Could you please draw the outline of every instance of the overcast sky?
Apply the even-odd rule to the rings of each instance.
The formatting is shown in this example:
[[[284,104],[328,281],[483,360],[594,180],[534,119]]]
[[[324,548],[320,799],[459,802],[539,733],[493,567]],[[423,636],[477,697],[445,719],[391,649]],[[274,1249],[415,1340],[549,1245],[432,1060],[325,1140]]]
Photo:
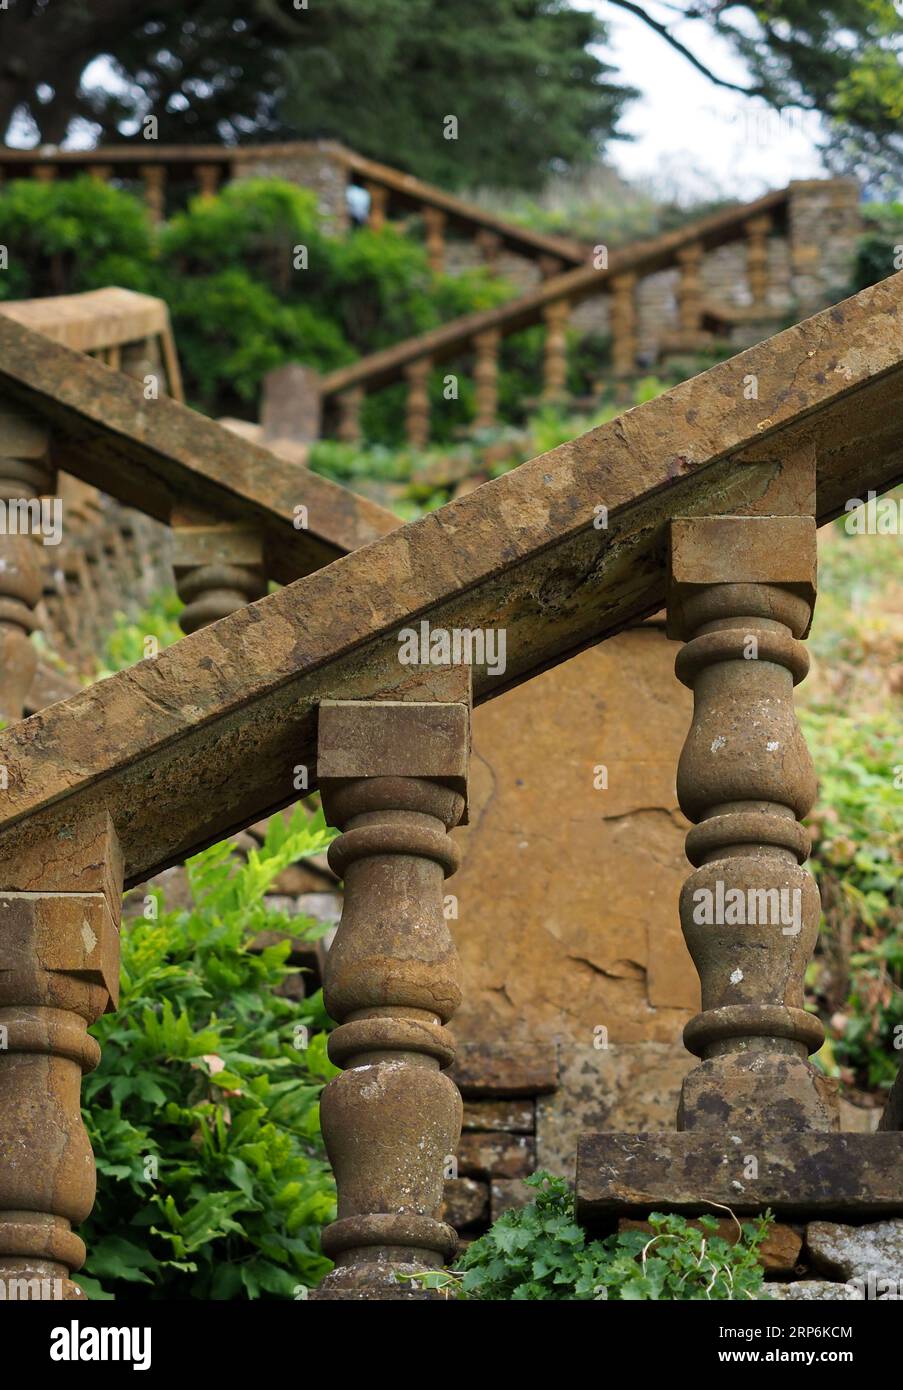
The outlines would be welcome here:
[[[636,138],[631,142],[612,142],[607,157],[628,180],[654,175],[659,188],[667,180],[679,191],[700,195],[713,188],[749,199],[767,188],[785,185],[792,178],[817,177],[826,173],[815,148],[819,119],[810,113],[770,111],[764,104],[713,84],[640,19],[602,0],[571,0],[575,8],[596,12],[609,26],[610,42],[599,53],[618,70],[618,75],[644,95],[628,107],[621,127]],[[711,70],[724,79],[742,84],[749,76],[729,46],[700,21],[674,23],[674,12],[665,4],[648,0],[647,11],[663,23]]]

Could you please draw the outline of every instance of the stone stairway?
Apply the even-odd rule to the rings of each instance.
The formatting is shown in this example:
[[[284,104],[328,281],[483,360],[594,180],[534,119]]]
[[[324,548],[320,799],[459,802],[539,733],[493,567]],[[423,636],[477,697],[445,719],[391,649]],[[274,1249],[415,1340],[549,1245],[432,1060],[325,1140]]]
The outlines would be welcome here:
[[[295,801],[299,766],[342,831],[330,857],[347,888],[343,920],[326,972],[334,1059],[346,1069],[324,1095],[323,1127],[339,1186],[339,1219],[324,1242],[338,1264],[321,1297],[420,1297],[393,1277],[449,1257],[455,1234],[438,1218],[445,1160],[457,1148],[461,1100],[446,1074],[455,1054],[446,1026],[461,997],[442,887],[459,858],[449,831],[467,816],[471,709],[666,606],[675,636],[686,642],[677,670],[698,704],[681,775],[691,862],[764,892],[795,886],[810,900],[800,819],[811,797],[811,776],[792,713],[791,684],[805,673],[804,636],[814,600],[814,531],[854,497],[893,486],[903,475],[897,418],[903,393],[903,277],[897,276],[790,329],[408,526],[390,528],[381,512],[161,397],[149,408],[139,384],[11,322],[0,322],[0,387],[10,410],[45,425],[66,471],[155,517],[202,533],[184,566],[209,571],[200,591],[233,594],[234,610],[161,653],[0,733],[0,760],[8,779],[0,836],[0,892],[9,915],[0,998],[10,1044],[0,1057],[0,1277],[62,1277],[78,1269],[84,1252],[72,1229],[91,1209],[91,1164],[78,1114],[78,1076],[97,1062],[85,1025],[116,1002],[120,890]],[[817,1027],[799,1005],[813,928],[808,916],[798,932],[745,939],[683,922],[703,983],[703,1008],[685,1038],[702,1060],[686,1085],[678,1132],[586,1137],[578,1171],[578,1209],[594,1224],[668,1204],[680,1210],[730,1189],[736,1206],[803,1214],[903,1214],[900,1131],[841,1136],[804,1056],[818,1046]],[[272,575],[286,587],[245,607],[238,576],[222,568]],[[221,517],[244,533],[225,561],[209,539]],[[756,1178],[743,1179],[732,1164],[763,1157]],[[400,659],[411,639],[425,662]]]

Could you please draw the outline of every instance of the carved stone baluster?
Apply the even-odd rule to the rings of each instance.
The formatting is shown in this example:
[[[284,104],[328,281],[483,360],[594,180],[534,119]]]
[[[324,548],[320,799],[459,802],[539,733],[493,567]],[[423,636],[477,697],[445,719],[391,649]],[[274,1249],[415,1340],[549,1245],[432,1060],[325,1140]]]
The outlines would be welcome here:
[[[476,336],[474,340],[475,354],[475,381],[476,413],[474,425],[478,429],[491,427],[496,423],[498,399],[498,366],[500,335],[499,330],[489,330]]]
[[[406,410],[406,437],[410,445],[415,448],[425,448],[429,441],[430,415],[429,380],[432,364],[428,357],[411,363],[405,367],[404,374],[408,388]]]
[[[632,376],[635,370],[637,350],[637,315],[635,297],[637,278],[634,273],[625,273],[612,279],[611,321],[613,370],[616,378],[623,379]]]
[[[389,196],[386,187],[367,181],[364,186],[370,197],[368,216],[368,226],[371,230],[378,231],[382,229],[386,221]]]
[[[91,164],[86,167],[86,171],[90,177],[100,182],[108,182],[113,174],[113,166],[109,164]]]
[[[424,219],[426,248],[431,270],[438,274],[444,270],[445,260],[445,238],[446,214],[440,209],[425,206],[422,214]]]
[[[141,166],[141,172],[144,188],[144,197],[151,221],[156,224],[162,223],[165,219],[166,169],[163,164],[147,164]]]
[[[772,225],[772,220],[769,214],[765,214],[750,219],[744,224],[747,237],[747,271],[748,285],[753,306],[761,308],[767,307],[769,283],[769,235]]]
[[[247,525],[217,523],[197,513],[184,510],[172,514],[173,542],[173,566],[178,594],[186,605],[179,617],[180,626],[186,635],[241,609],[265,595],[266,587],[262,541],[258,532]]]
[[[702,982],[702,1011],[685,1027],[684,1043],[702,1062],[684,1081],[678,1122],[681,1129],[828,1130],[837,1124],[823,1081],[806,1058],[822,1044],[821,1022],[803,1009],[804,974],[816,940],[820,906],[816,884],[801,866],[808,854],[809,834],[799,823],[810,809],[817,788],[811,760],[794,711],[793,688],[809,670],[807,652],[798,639],[807,633],[815,597],[815,526],[812,516],[681,518],[673,522],[668,626],[672,635],[688,640],[676,659],[677,677],[694,692],[694,718],[678,768],[680,807],[695,824],[687,836],[687,856],[696,867],[681,895],[681,927]]]
[[[37,655],[29,635],[39,627],[38,609],[42,594],[45,553],[31,515],[41,495],[51,492],[54,473],[48,461],[49,439],[46,429],[4,405],[0,411],[0,500],[5,522],[0,538],[0,711],[0,719],[19,720],[37,664]]]
[[[678,299],[678,314],[681,335],[691,344],[697,339],[701,329],[702,319],[702,285],[700,273],[703,256],[703,246],[698,243],[692,243],[678,250],[676,257],[680,270],[680,276],[677,295]]]
[[[32,178],[36,181],[41,182],[50,182],[56,179],[58,171],[55,165],[47,163],[39,163],[32,166],[31,171]]]
[[[325,996],[328,1010],[340,1025],[329,1038],[329,1056],[345,1071],[328,1084],[321,1105],[323,1133],[338,1188],[338,1220],[324,1232],[323,1249],[337,1264],[317,1297],[390,1299],[411,1297],[413,1289],[393,1277],[439,1266],[453,1256],[457,1242],[453,1229],[438,1219],[445,1165],[456,1150],[461,1126],[461,1098],[445,1071],[454,1061],[454,1041],[445,1026],[460,1002],[459,961],[443,912],[443,880],[457,868],[458,852],[446,833],[461,820],[466,805],[470,715],[466,703],[324,702],[320,707],[317,776],[328,821],[345,831],[329,848],[329,864],[345,881],[345,898],[338,933],[326,959]]]
[[[554,402],[562,400],[567,395],[567,327],[570,315],[570,303],[566,300],[560,300],[546,305],[543,310],[545,329],[543,382],[542,400]]]
[[[85,1297],[69,1277],[85,1262],[85,1246],[73,1230],[89,1215],[95,1196],[95,1164],[80,1112],[80,1077],[97,1066],[101,1051],[86,1029],[118,1003],[119,927],[123,872],[115,831],[106,813],[84,822],[64,826],[48,840],[36,836],[24,859],[0,860],[0,1105],[0,1277],[6,1298],[77,1299]]]
[[[475,240],[481,252],[483,263],[492,274],[498,273],[498,264],[503,245],[502,236],[488,228],[482,228],[477,234]]]
[[[220,178],[220,168],[214,164],[199,164],[194,166],[194,173],[198,185],[200,197],[205,200],[211,198],[216,194]]]
[[[339,416],[336,428],[336,438],[341,439],[344,444],[357,444],[361,437],[361,408],[364,403],[364,388],[360,386],[353,386],[347,391],[341,391],[336,398]]]

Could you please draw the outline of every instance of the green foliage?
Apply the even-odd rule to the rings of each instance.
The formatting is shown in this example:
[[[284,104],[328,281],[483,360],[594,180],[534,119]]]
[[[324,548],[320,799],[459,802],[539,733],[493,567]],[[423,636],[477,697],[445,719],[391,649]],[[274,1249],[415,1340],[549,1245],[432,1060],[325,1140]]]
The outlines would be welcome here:
[[[890,1087],[900,1066],[899,1038],[903,1036],[903,826],[900,819],[900,725],[887,717],[805,710],[800,716],[820,777],[818,805],[812,821],[815,839],[811,866],[820,884],[824,909],[819,955],[809,971],[809,981],[824,1002],[830,1038],[822,1063],[865,1090]]]
[[[182,633],[177,621],[183,605],[173,589],[156,595],[146,609],[131,619],[123,613],[116,614],[114,625],[106,640],[97,678],[135,664],[148,656],[147,639],[153,637],[160,651],[181,638]]]
[[[597,55],[606,30],[593,15],[575,10],[564,0],[457,0],[453,6],[430,0],[332,0],[329,5],[310,6],[305,41],[290,50],[284,114],[300,134],[330,134],[367,153],[452,189],[480,181],[506,187],[538,184],[550,168],[591,161],[602,141],[612,134],[630,89],[612,84],[610,69]],[[447,114],[458,119],[457,138],[445,138]]]
[[[869,206],[862,209],[869,228],[858,242],[853,281],[850,287],[850,294],[876,283],[903,268],[903,202],[895,202],[890,204]]]
[[[99,1197],[84,1232],[90,1253],[82,1283],[91,1297],[136,1299],[298,1297],[330,1268],[319,1247],[319,1228],[334,1216],[334,1192],[318,1131],[318,1096],[332,1069],[324,1051],[327,1021],[319,993],[297,1004],[273,992],[293,971],[285,965],[288,941],[252,953],[250,943],[260,931],[285,930],[312,938],[324,929],[316,923],[270,911],[263,898],[280,870],[301,858],[322,852],[332,837],[319,812],[310,818],[300,806],[290,819],[271,817],[264,845],[244,862],[228,843],[214,846],[188,861],[189,907],[167,911],[159,891],[144,900],[144,915],[129,919],[122,932],[121,996],[118,1011],[103,1018],[91,1030],[103,1048],[101,1064],[83,1083],[84,1118],[97,1160]]]
[[[748,0],[744,3],[714,6],[713,23],[717,32],[729,41],[746,63],[756,89],[778,109],[793,106],[817,111],[826,117],[828,156],[835,168],[880,176],[886,174],[898,184],[901,170],[903,115],[903,71],[900,60],[903,49],[903,29],[896,0],[823,0],[817,5],[804,0]],[[695,0],[685,0],[681,8],[698,10]]]
[[[0,189],[0,226],[9,257],[8,269],[0,275],[0,298],[7,299],[74,293],[116,284],[139,290],[147,289],[151,276],[152,236],[145,209],[134,197],[83,174],[70,180],[45,183],[27,179],[13,180]]]
[[[503,1301],[549,1300],[566,1301],[627,1301],[756,1299],[760,1296],[764,1273],[756,1255],[771,1223],[770,1214],[742,1226],[742,1237],[733,1245],[717,1234],[718,1221],[709,1215],[700,1218],[701,1231],[681,1216],[654,1214],[649,1218],[655,1235],[632,1230],[589,1242],[583,1228],[576,1223],[572,1195],[565,1180],[539,1171],[526,1181],[537,1190],[534,1203],[517,1211],[507,1211],[463,1253],[451,1272],[419,1277],[418,1281],[464,1299]]]

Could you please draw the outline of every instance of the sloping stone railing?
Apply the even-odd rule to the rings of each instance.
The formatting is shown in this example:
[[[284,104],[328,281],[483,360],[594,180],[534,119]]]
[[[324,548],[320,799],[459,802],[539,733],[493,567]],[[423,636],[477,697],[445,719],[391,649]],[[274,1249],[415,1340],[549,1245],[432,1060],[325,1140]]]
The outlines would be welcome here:
[[[444,267],[446,233],[452,231],[473,241],[483,261],[492,269],[503,254],[511,253],[534,262],[543,276],[587,261],[590,250],[566,238],[545,235],[511,223],[436,186],[364,156],[334,141],[284,142],[258,146],[166,146],[147,141],[79,150],[0,148],[0,181],[24,176],[49,181],[83,172],[102,180],[115,179],[127,186],[134,186],[141,192],[155,222],[163,220],[174,197],[181,200],[191,193],[209,197],[227,182],[254,177],[281,177],[316,191],[321,211],[336,231],[348,225],[347,188],[354,183],[369,194],[368,225],[377,229],[394,216],[415,214],[423,220],[427,252],[436,271]]]
[[[360,412],[365,396],[399,380],[407,383],[407,439],[414,448],[429,442],[429,376],[432,368],[452,360],[469,364],[476,391],[476,428],[491,426],[496,421],[499,354],[503,339],[533,325],[543,324],[545,333],[541,395],[548,402],[566,398],[568,321],[580,304],[603,297],[609,301],[608,322],[612,344],[612,376],[616,383],[635,375],[640,347],[639,316],[644,284],[664,271],[677,270],[675,330],[657,330],[655,348],[658,353],[697,353],[713,341],[713,331],[748,342],[766,337],[792,306],[797,319],[824,306],[847,279],[859,222],[857,185],[851,180],[800,181],[745,205],[708,216],[675,231],[610,253],[603,246],[584,264],[553,276],[514,300],[490,310],[467,315],[368,356],[318,378],[310,372],[307,392],[324,403],[324,432],[352,442],[360,437]],[[705,290],[704,267],[708,255],[736,245],[745,248],[746,304],[729,303]],[[773,295],[770,248],[776,237],[786,240],[789,256],[784,301]]]
[[[799,823],[812,795],[811,771],[793,714],[792,685],[805,675],[804,639],[814,599],[813,531],[870,488],[881,492],[903,478],[898,419],[903,394],[903,277],[897,276],[725,362],[650,402],[189,636],[175,647],[0,733],[0,761],[8,781],[0,832],[0,891],[7,909],[0,1006],[9,1044],[0,1054],[0,1277],[62,1279],[70,1298],[84,1250],[73,1230],[92,1205],[91,1163],[79,1117],[78,1076],[97,1062],[85,1025],[115,1004],[120,890],[296,800],[299,765],[343,832],[331,855],[346,884],[346,911],[327,968],[327,1001],[339,1024],[330,1047],[343,1071],[324,1096],[323,1129],[339,1183],[339,1218],[324,1241],[337,1263],[319,1297],[417,1298],[424,1292],[394,1276],[434,1266],[452,1253],[455,1235],[437,1217],[443,1167],[456,1142],[461,1108],[446,1073],[455,1051],[446,1027],[460,997],[455,958],[442,913],[442,884],[458,858],[449,831],[467,815],[470,708],[666,605],[673,630],[684,640],[677,675],[693,688],[697,708],[679,773],[681,801],[692,822],[685,931],[703,983],[703,1009],[685,1036],[701,1063],[687,1080],[676,1132],[653,1135],[597,1135],[582,1141],[577,1180],[578,1211],[591,1223],[657,1208],[697,1210],[709,1201],[790,1215],[903,1214],[903,1134],[840,1134],[806,1055],[819,1041],[802,1004],[803,975],[812,944],[812,891],[800,866],[808,847]],[[109,468],[165,498],[186,477],[200,500],[252,513],[286,578],[288,506],[276,486],[271,510],[247,501],[255,467],[271,458],[167,401],[137,412],[133,383],[80,358],[81,393],[73,379],[73,354],[55,346],[47,370],[8,351],[16,325],[0,324],[3,392]],[[799,915],[739,930],[717,917],[720,891],[799,895]],[[483,634],[486,652],[473,661],[455,650],[454,633]],[[703,888],[717,905],[711,925],[688,911]],[[203,467],[188,468],[186,439],[211,446]],[[426,650],[414,661],[399,659],[403,650],[426,624]],[[507,661],[486,659],[504,632]]]

